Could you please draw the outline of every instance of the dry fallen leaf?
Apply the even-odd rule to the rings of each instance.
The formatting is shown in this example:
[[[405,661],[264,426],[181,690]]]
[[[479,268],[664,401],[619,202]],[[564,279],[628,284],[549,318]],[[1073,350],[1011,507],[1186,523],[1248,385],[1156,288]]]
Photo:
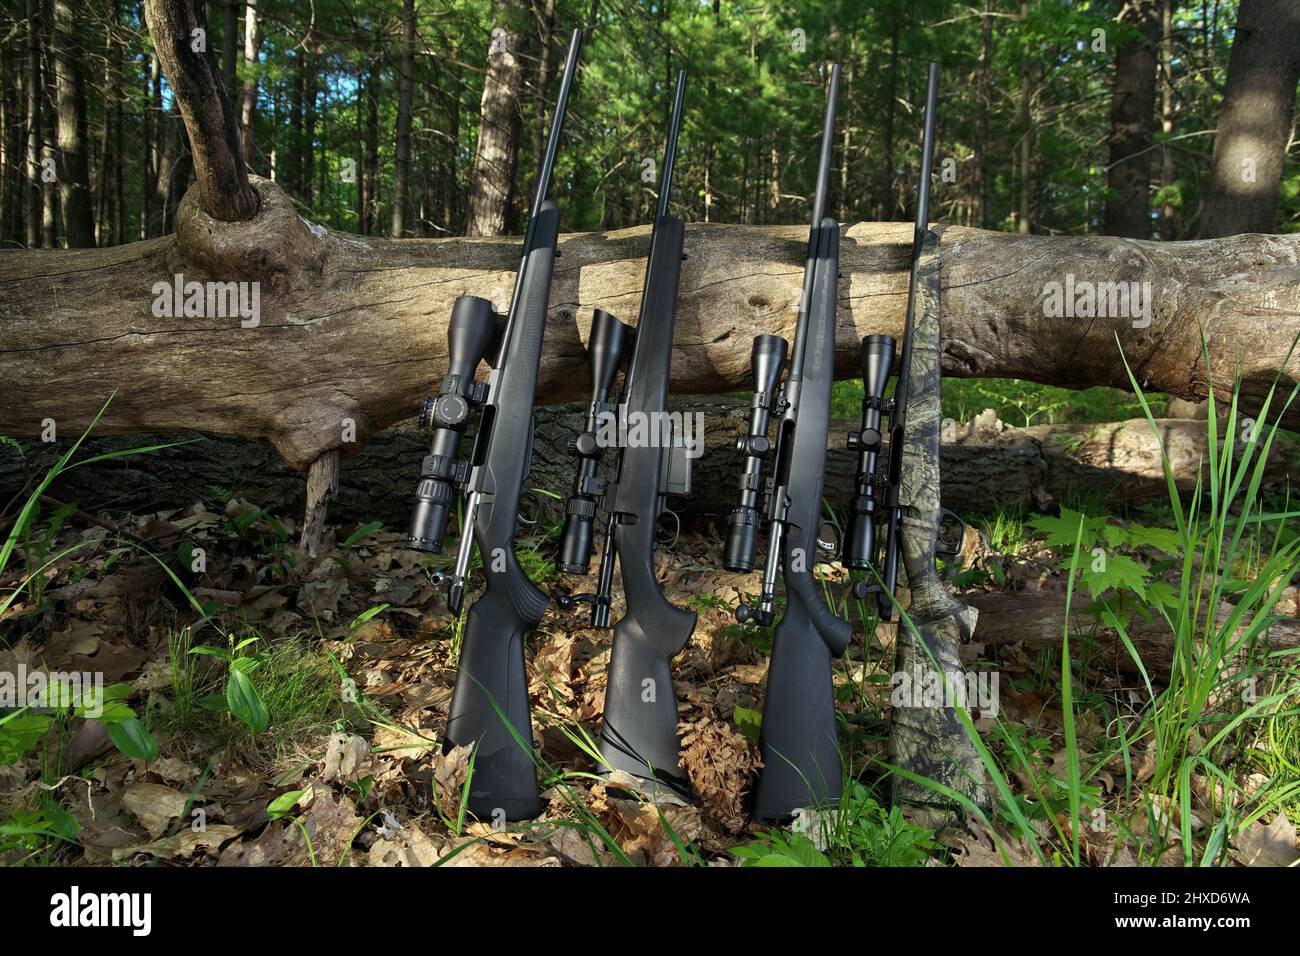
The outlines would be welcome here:
[[[154,839],[161,837],[172,822],[181,816],[188,798],[187,794],[157,784],[138,782],[127,786],[122,797],[122,806],[137,819]]]
[[[681,723],[682,753],[680,765],[686,769],[700,807],[732,833],[742,832],[748,824],[743,799],[753,771],[761,765],[755,747],[730,725],[706,715],[695,722]]]
[[[1245,866],[1261,866],[1288,867],[1300,859],[1300,853],[1297,849],[1297,832],[1283,811],[1279,813],[1270,824],[1265,825],[1257,821],[1231,839],[1232,856]]]

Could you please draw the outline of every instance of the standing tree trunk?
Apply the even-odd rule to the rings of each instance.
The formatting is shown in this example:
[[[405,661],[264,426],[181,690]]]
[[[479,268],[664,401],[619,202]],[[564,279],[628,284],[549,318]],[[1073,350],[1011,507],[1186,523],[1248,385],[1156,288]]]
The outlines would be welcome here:
[[[988,152],[990,146],[989,115],[991,108],[991,80],[993,0],[986,0],[981,27],[981,51],[979,60],[977,93],[978,97],[977,107],[978,111],[974,152],[976,170],[979,180],[977,191],[978,214],[977,223],[980,228],[988,229],[990,218],[990,199],[991,191]]]
[[[237,78],[237,67],[239,52],[239,17],[242,0],[223,0],[223,27],[222,72],[227,96],[234,100]]]
[[[145,59],[142,74],[143,79],[141,120],[142,142],[141,154],[142,162],[141,208],[139,238],[143,240],[149,238],[152,218],[152,198],[155,191],[155,153],[154,138],[156,134],[151,116],[152,105],[151,90],[151,69],[156,69],[156,56]]]
[[[160,60],[173,92],[173,107],[178,107],[189,135],[190,150],[204,210],[217,221],[234,222],[250,219],[257,212],[258,202],[248,180],[230,101],[226,96],[214,53],[194,51],[189,40],[195,29],[207,33],[206,7],[202,0],[144,0],[145,14]],[[174,120],[172,124],[179,152],[180,130]]]
[[[881,183],[875,218],[879,220],[893,219],[895,212],[894,189],[894,134],[899,64],[899,25],[901,17],[894,15],[891,19],[891,29],[889,55],[889,77],[885,101],[885,122],[882,149]]]
[[[494,0],[491,37],[487,61],[487,69],[480,109],[480,125],[473,177],[473,192],[470,200],[466,228],[468,237],[504,235],[509,229],[514,196],[514,182],[520,133],[523,68],[518,49],[519,33],[514,24],[514,10],[510,0]]]
[[[1033,181],[1032,158],[1033,125],[1032,108],[1032,86],[1030,76],[1030,59],[1027,51],[1022,51],[1020,66],[1020,90],[1019,113],[1020,136],[1019,149],[1019,191],[1017,207],[1017,232],[1023,235],[1030,235],[1032,222],[1032,185]],[[1021,0],[1020,18],[1022,22],[1028,18],[1030,9],[1028,0]]]
[[[42,143],[42,98],[40,4],[39,0],[26,0],[25,8],[28,36],[26,75],[26,156],[27,178],[26,203],[26,244],[28,248],[37,248],[41,245],[42,203],[41,151]]]
[[[1157,59],[1156,51],[1160,25],[1159,9],[1156,0],[1126,0],[1120,19],[1138,29],[1142,37],[1124,44],[1118,49],[1112,90],[1111,127],[1109,138],[1108,195],[1104,211],[1103,229],[1107,234],[1145,239],[1151,236],[1150,202],[1152,129],[1156,94]]]
[[[377,64],[372,64],[366,83],[366,117],[364,139],[363,190],[361,215],[362,235],[372,235],[376,203],[378,168],[378,92],[379,78],[377,72]]]
[[[534,120],[533,125],[531,166],[534,177],[540,169],[543,155],[546,127],[547,88],[550,76],[555,19],[555,0],[545,0],[541,18],[541,27],[536,79],[533,101]],[[532,191],[536,192],[534,182]]]
[[[319,83],[315,68],[320,59],[314,55],[320,51],[313,47],[311,57],[308,64],[303,91],[304,101],[304,138],[302,160],[302,191],[301,200],[308,208],[314,205],[314,178],[316,173],[315,148]],[[309,33],[308,42],[311,45],[313,39]]]
[[[69,248],[94,246],[94,229],[87,157],[88,141],[84,81],[80,64],[84,55],[78,40],[77,22],[71,0],[54,0],[54,28],[51,36],[57,98],[57,136],[59,163],[57,167],[65,241]]]
[[[242,155],[246,163],[251,163],[253,155],[254,122],[258,89],[258,60],[260,44],[259,22],[257,0],[247,0],[245,12],[244,41],[243,55],[246,73],[243,82],[240,115],[240,125],[242,133]]]
[[[51,51],[53,25],[52,20],[52,3],[48,0],[41,4],[42,33],[45,57],[42,75],[42,94],[44,101],[41,113],[42,125],[41,139],[42,247],[46,249],[56,248],[58,244],[58,182],[57,171],[58,161],[55,148],[57,134],[55,105],[57,101]]]
[[[1241,0],[1213,152],[1211,181],[1202,213],[1200,237],[1211,238],[1252,232],[1269,233],[1276,231],[1275,210],[1290,132],[1300,66],[1300,7],[1294,0]]]
[[[404,0],[403,11],[403,41],[400,62],[399,88],[396,130],[393,206],[391,218],[391,237],[400,239],[404,234],[406,210],[410,179],[411,159],[412,94],[416,30],[414,0]]]
[[[304,89],[306,82],[306,66],[304,62],[305,51],[300,47],[295,47],[292,52],[293,67],[289,79],[290,90],[289,109],[289,134],[285,173],[282,178],[287,192],[296,198],[300,198],[302,193],[302,182],[304,107]]]
[[[1174,152],[1167,143],[1174,130],[1174,89],[1173,74],[1174,52],[1173,23],[1173,0],[1161,0],[1161,38],[1160,61],[1161,97],[1161,129],[1165,142],[1161,148],[1161,164],[1160,187],[1165,193],[1160,210],[1160,239],[1168,241],[1175,239],[1175,208],[1168,193],[1174,183],[1175,175]]]

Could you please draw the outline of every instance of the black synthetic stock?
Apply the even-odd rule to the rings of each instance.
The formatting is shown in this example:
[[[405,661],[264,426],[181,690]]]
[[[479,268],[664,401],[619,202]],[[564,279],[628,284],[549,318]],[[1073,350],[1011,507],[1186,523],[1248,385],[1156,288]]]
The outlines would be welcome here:
[[[511,552],[505,560],[509,570],[489,577],[488,591],[469,608],[446,732],[445,749],[475,743],[474,764],[467,806],[470,812],[483,819],[525,820],[535,817],[542,810],[532,752],[532,735],[524,654],[524,635],[539,623],[548,599],[529,582]]]
[[[805,602],[792,599],[775,629],[759,740],[763,764],[756,781],[751,810],[752,818],[761,823],[786,823],[798,808],[822,806],[835,802],[841,796],[841,773],[832,678],[831,651],[813,626]]]

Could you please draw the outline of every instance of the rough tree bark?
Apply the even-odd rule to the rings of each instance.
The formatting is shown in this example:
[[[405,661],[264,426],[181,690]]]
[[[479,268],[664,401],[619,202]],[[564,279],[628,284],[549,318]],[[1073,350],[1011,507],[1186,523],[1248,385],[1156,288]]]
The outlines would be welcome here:
[[[446,323],[455,297],[465,291],[508,300],[518,253],[517,239],[364,239],[305,222],[274,183],[253,178],[262,206],[246,223],[221,223],[205,213],[194,189],[180,205],[176,236],[104,250],[11,252],[0,258],[0,376],[7,386],[0,412],[0,434],[33,435],[53,408],[63,435],[86,425],[112,391],[118,392],[101,433],[195,430],[267,440],[295,467],[302,468],[329,448],[354,451],[376,430],[407,418],[446,367]],[[1202,361],[1201,328],[1209,338],[1215,390],[1230,392],[1234,374],[1241,373],[1245,406],[1256,408],[1280,369],[1286,389],[1296,380],[1300,358],[1285,359],[1300,325],[1300,236],[1250,236],[1179,244],[1109,238],[1019,236],[939,226],[945,244],[943,373],[963,377],[1013,377],[1073,387],[1129,385],[1120,346],[1144,387],[1196,400],[1205,398],[1210,377]],[[694,224],[688,225],[673,368],[673,392],[702,393],[748,389],[749,338],[760,331],[792,336],[806,240],[800,226],[753,227]],[[642,227],[604,234],[562,236],[538,395],[542,403],[580,399],[586,378],[584,347],[594,304],[625,316],[636,314],[649,230]],[[861,335],[901,332],[911,225],[860,223],[846,227],[842,244],[836,369],[843,378],[857,376]],[[1044,318],[1044,287],[1068,275],[1080,280],[1150,282],[1151,321]],[[257,327],[209,312],[200,299],[189,318],[155,307],[157,283],[172,283],[178,273],[186,280],[258,282],[259,308]],[[1286,413],[1290,425],[1300,424],[1299,402]],[[356,426],[355,442],[346,440],[344,418]]]
[[[980,611],[977,641],[995,649],[1019,643],[1031,651],[1062,647],[1066,607],[1065,591],[1035,590],[1016,592],[975,592],[962,596]],[[1085,638],[1096,638],[1098,652],[1116,669],[1130,675],[1140,675],[1139,669],[1117,634],[1098,625],[1095,618],[1081,612],[1088,603],[1087,596],[1076,594],[1070,615],[1072,656],[1079,656]],[[1174,656],[1174,635],[1167,622],[1157,615],[1150,622],[1135,616],[1129,627],[1129,634],[1150,677],[1159,685],[1167,681]],[[1273,611],[1279,615],[1290,615],[1268,626],[1266,647],[1273,652],[1300,649],[1300,620],[1296,619],[1295,595],[1291,591]],[[1226,602],[1216,611],[1216,620],[1221,626],[1232,610]]]
[[[1160,16],[1157,0],[1126,0],[1119,18],[1139,31],[1141,38],[1125,43],[1118,49],[1112,90],[1111,127],[1109,138],[1108,186],[1111,194],[1105,203],[1103,228],[1107,234],[1137,238],[1150,238],[1149,198],[1151,175],[1151,147],[1156,93],[1157,63],[1156,46],[1159,38]]]
[[[239,22],[242,5],[242,0],[222,0],[223,27],[222,40],[222,73],[227,95],[233,100],[236,91],[237,67],[239,52]]]
[[[1300,69],[1300,7],[1294,0],[1243,0],[1240,4],[1213,154],[1210,187],[1202,213],[1200,237],[1211,238],[1246,233],[1269,233],[1275,230],[1275,209],[1290,131]]]
[[[474,186],[469,205],[465,234],[472,237],[501,235],[509,229],[514,196],[514,175],[518,152],[521,120],[521,98],[524,72],[519,50],[520,36],[514,22],[515,14],[512,0],[494,0],[487,73],[480,108],[481,115],[473,178]]]

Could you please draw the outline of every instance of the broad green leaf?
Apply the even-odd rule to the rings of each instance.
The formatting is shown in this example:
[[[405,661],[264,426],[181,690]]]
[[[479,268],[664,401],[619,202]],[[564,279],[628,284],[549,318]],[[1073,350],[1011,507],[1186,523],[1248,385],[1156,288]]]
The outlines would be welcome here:
[[[1102,529],[1108,525],[1107,518],[1090,518],[1062,506],[1059,517],[1040,516],[1028,522],[1029,526],[1047,535],[1046,544],[1052,547],[1073,548],[1078,538],[1080,550],[1090,550],[1097,541]]]
[[[266,812],[269,820],[274,821],[290,813],[295,807],[304,794],[303,790],[299,789],[286,792],[267,805]]]
[[[53,719],[49,715],[21,713],[11,714],[0,720],[0,766],[15,763],[28,751],[34,747],[49,727]]]
[[[226,687],[226,702],[231,713],[244,723],[255,733],[261,733],[269,724],[269,714],[260,696],[245,673],[240,669],[232,668]]]
[[[158,755],[158,745],[156,740],[143,726],[138,719],[134,717],[121,722],[109,725],[108,730],[110,737],[119,750],[129,757],[148,763],[156,759]]]
[[[1179,554],[1183,548],[1182,541],[1178,533],[1172,529],[1154,528],[1138,525],[1130,525],[1127,530],[1129,540],[1133,546],[1148,546],[1169,554]]]
[[[759,711],[736,705],[733,715],[733,720],[738,730],[744,737],[752,742],[757,743],[762,717]]]
[[[342,546],[345,548],[349,548],[362,539],[380,530],[383,526],[383,522],[377,520],[372,521],[360,526],[355,530],[343,541]]]
[[[1084,569],[1081,575],[1081,582],[1088,590],[1090,596],[1094,599],[1105,590],[1113,588],[1118,591],[1129,590],[1141,597],[1146,597],[1146,586],[1145,582],[1150,572],[1145,567],[1126,555],[1113,554],[1106,557],[1103,570],[1095,570],[1090,566]]]

